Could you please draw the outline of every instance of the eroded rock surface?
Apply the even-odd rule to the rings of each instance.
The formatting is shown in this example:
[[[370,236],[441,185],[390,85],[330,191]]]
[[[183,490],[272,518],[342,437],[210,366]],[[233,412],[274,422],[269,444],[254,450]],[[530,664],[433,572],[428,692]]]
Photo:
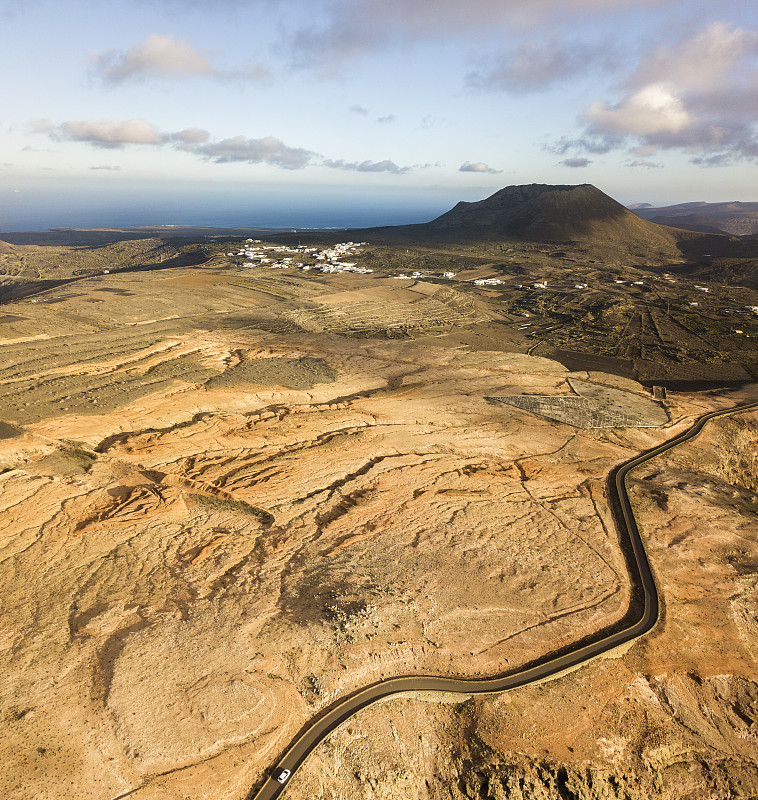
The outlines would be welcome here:
[[[656,798],[752,798],[758,795],[758,680],[755,621],[758,604],[756,497],[753,458],[758,416],[745,414],[711,423],[699,438],[634,471],[629,485],[664,601],[663,615],[655,630],[616,658],[601,659],[555,681],[493,697],[443,707],[406,699],[368,710],[332,738],[294,779],[289,791],[294,797],[498,799],[578,798],[582,800]]]
[[[493,675],[617,621],[626,612],[629,584],[604,498],[605,475],[613,465],[681,430],[693,414],[731,402],[730,398],[673,399],[666,428],[592,430],[573,427],[486,401],[495,395],[567,395],[576,384],[648,402],[640,386],[597,373],[570,373],[556,362],[515,353],[445,346],[435,339],[392,341],[296,331],[291,320],[329,305],[325,288],[346,292],[339,280],[244,284],[230,276],[187,272],[146,286],[146,276],[125,275],[118,305],[88,307],[86,292],[48,307],[25,306],[29,329],[0,349],[0,391],[14,436],[0,439],[0,569],[2,577],[0,632],[1,795],[10,798],[243,798],[302,724],[327,703],[369,682],[395,674]],[[599,662],[551,684],[458,706],[399,699],[364,712],[323,746],[289,787],[291,797],[508,797],[590,784],[658,792],[681,761],[694,786],[716,786],[717,765],[731,781],[738,764],[750,786],[749,747],[754,745],[755,524],[750,424],[736,421],[718,429],[731,432],[728,458],[706,442],[674,455],[635,479],[633,489],[664,592],[666,614],[658,630],[619,660]],[[658,715],[668,734],[647,752],[641,726]]]

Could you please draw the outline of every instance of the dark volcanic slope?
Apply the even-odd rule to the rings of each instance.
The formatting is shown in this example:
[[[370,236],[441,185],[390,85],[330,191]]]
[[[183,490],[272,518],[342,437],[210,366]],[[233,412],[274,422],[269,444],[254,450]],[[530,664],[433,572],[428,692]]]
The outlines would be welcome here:
[[[376,242],[426,244],[454,244],[467,245],[500,242],[559,243],[565,246],[574,246],[586,254],[609,263],[664,263],[682,260],[681,242],[699,238],[699,234],[657,225],[641,218],[592,185],[553,185],[532,184],[505,187],[486,199],[476,202],[461,202],[448,212],[426,224],[367,229],[354,232],[354,236]]]
[[[462,202],[427,225],[432,230],[452,232],[457,231],[542,242],[580,241],[601,238],[607,241],[622,242],[632,245],[674,247],[677,237],[672,231],[661,228],[644,220],[592,185],[554,185],[532,184],[506,187],[483,201],[469,203]]]

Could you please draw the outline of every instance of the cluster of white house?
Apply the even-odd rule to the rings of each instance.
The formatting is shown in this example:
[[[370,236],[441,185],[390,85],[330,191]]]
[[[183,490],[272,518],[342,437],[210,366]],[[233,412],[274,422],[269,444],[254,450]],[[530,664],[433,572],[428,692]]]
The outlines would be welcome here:
[[[326,273],[339,272],[372,273],[371,269],[356,266],[354,262],[343,261],[344,257],[348,256],[367,243],[363,242],[358,243],[352,242],[337,243],[329,249],[321,250],[315,247],[275,245],[263,245],[260,240],[248,239],[237,253],[227,253],[228,256],[244,257],[249,264],[264,265],[280,269],[298,268],[306,271],[313,270]],[[311,259],[317,263],[305,263],[301,260],[295,261],[296,256]]]
[[[306,256],[317,248],[309,248],[302,246],[292,247],[281,245],[263,245],[260,240],[247,239],[244,245],[235,253],[227,253],[227,256],[236,256],[246,258],[248,263],[257,265],[268,264],[273,267],[283,267],[292,264],[294,255]],[[283,257],[284,252],[292,255]]]
[[[400,274],[389,276],[394,279],[413,280],[423,279],[426,278],[451,280],[455,277],[456,273],[450,272],[435,273],[429,274],[425,274],[415,271],[409,274]]]
[[[539,281],[532,284],[519,284],[518,287],[522,288],[547,289],[548,285],[547,281]]]
[[[355,253],[360,247],[365,246],[366,242],[351,242],[338,243],[328,249],[322,250],[314,250],[312,256],[318,263],[311,265],[300,265],[303,270],[315,270],[324,273],[350,272],[360,274],[373,273],[372,269],[356,266],[355,262],[341,260]]]

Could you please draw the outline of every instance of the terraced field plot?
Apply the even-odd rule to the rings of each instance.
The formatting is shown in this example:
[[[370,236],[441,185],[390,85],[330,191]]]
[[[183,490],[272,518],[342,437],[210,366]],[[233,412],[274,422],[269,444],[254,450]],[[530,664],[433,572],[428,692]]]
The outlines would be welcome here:
[[[335,333],[408,330],[418,332],[464,325],[478,321],[483,316],[475,312],[472,301],[447,288],[426,284],[423,292],[389,286],[386,280],[370,289],[321,295],[311,299],[320,307],[313,309],[303,309],[287,312],[286,317],[299,327],[312,333],[331,332]]]
[[[509,292],[506,301],[509,311],[535,315],[542,321],[535,334],[541,339],[538,354],[563,358],[562,352],[579,353],[618,360],[628,374],[646,382],[669,382],[674,386],[708,380],[708,374],[733,382],[752,380],[758,366],[758,328],[749,309],[753,290],[740,287],[714,286],[712,292],[701,292],[693,287],[696,282],[682,278],[675,282],[649,275],[637,275],[645,286],[638,287],[628,280],[620,287],[606,278],[587,290],[552,289],[536,291]]]
[[[580,428],[623,428],[656,427],[664,425],[670,420],[664,408],[650,399],[633,392],[622,390],[614,387],[572,378],[568,381],[575,394],[546,396],[534,395],[496,396],[489,399]]]

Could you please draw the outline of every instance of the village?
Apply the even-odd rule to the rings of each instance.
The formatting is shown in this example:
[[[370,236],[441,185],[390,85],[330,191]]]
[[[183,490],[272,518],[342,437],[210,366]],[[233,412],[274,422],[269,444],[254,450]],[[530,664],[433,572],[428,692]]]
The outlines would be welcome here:
[[[295,269],[325,273],[336,273],[345,272],[359,274],[373,274],[373,269],[359,266],[356,262],[344,260],[356,255],[361,247],[367,246],[369,242],[356,242],[350,241],[337,243],[328,248],[321,248],[303,245],[265,244],[259,239],[247,239],[236,253],[228,252],[226,256],[246,259],[235,263],[238,267],[251,266],[267,266],[273,269]],[[456,272],[423,273],[418,270],[407,273],[390,274],[385,277],[400,280],[456,280]],[[467,279],[457,278],[458,281],[482,287],[506,285],[510,282],[501,278],[487,276]],[[548,281],[544,280],[515,284],[520,289],[544,290],[548,288]],[[646,287],[645,280],[627,280],[616,278],[611,283],[621,286]],[[591,291],[593,287],[585,282],[572,283],[574,291]],[[678,282],[668,272],[652,279],[674,283]],[[704,293],[711,292],[710,287],[695,284],[694,289]],[[696,307],[696,301],[689,304]]]
[[[275,269],[285,269],[296,268],[306,271],[315,271],[326,273],[351,272],[361,274],[373,273],[371,269],[357,266],[355,262],[342,260],[357,252],[358,248],[367,244],[366,242],[355,243],[351,241],[337,244],[330,248],[322,249],[300,245],[294,246],[264,244],[259,240],[247,239],[245,243],[237,253],[227,253],[227,255],[245,258],[247,262],[240,262],[237,266],[252,265],[267,265]],[[295,261],[296,256],[301,260]]]
[[[303,272],[369,274],[375,273],[373,269],[361,266],[352,260],[368,242],[341,242],[325,247],[265,243],[259,239],[247,239],[236,252],[226,252],[226,256],[244,260],[234,262],[237,267],[267,267],[280,270],[295,269]],[[574,282],[570,276],[562,281],[550,283],[545,279],[524,283],[511,284],[511,280],[493,276],[463,277],[452,271],[426,272],[415,271],[382,274],[382,277],[398,280],[419,281],[452,281],[482,288],[487,288],[511,285],[521,291],[572,291],[580,293],[593,292],[603,288],[583,282]],[[609,278],[608,285],[635,291],[645,291],[653,288],[656,283],[662,281],[671,284],[682,283],[668,272],[645,279]],[[758,306],[747,306],[742,309],[723,309],[727,313],[758,314]],[[712,287],[700,284],[694,284],[688,287],[682,286],[703,294],[711,293]],[[700,307],[700,302],[688,299],[685,304],[693,309]],[[735,328],[733,334],[745,334],[741,328]],[[526,323],[523,328],[531,328],[533,323]]]

